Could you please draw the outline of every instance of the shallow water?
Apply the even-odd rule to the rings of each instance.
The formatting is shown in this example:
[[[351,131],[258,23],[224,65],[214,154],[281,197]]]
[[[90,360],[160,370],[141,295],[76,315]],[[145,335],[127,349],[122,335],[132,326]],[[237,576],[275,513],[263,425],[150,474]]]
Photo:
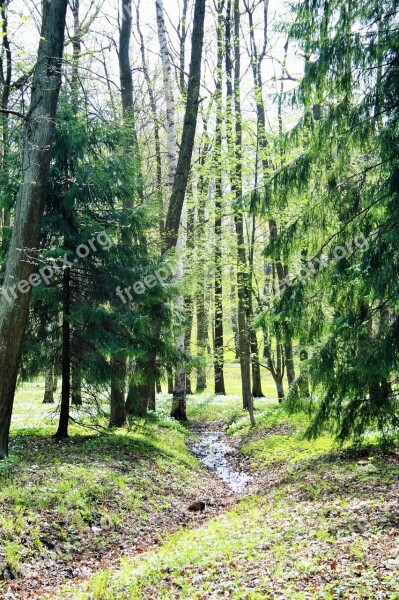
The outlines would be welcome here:
[[[227,458],[229,454],[233,453],[235,449],[222,441],[223,436],[223,432],[198,432],[200,440],[193,445],[192,449],[194,453],[200,460],[204,464],[216,474],[234,493],[238,494],[243,492],[250,479],[248,475],[244,472],[235,470]]]

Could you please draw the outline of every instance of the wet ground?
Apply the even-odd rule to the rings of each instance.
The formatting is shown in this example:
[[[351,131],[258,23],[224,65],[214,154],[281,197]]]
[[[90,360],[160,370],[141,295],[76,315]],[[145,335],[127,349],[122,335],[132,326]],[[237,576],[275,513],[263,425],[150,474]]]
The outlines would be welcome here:
[[[192,446],[192,450],[202,463],[215,473],[218,478],[235,494],[241,494],[245,489],[249,482],[250,478],[246,473],[237,469],[233,461],[229,457],[236,453],[235,448],[227,444],[224,440],[224,433],[221,431],[198,431],[199,439]]]

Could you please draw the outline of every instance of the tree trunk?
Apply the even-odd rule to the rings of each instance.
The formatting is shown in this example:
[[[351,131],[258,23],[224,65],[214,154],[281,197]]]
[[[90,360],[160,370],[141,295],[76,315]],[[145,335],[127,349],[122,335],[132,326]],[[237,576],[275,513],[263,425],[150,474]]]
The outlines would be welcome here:
[[[182,138],[180,146],[179,157],[166,219],[165,232],[165,252],[176,247],[182,211],[191,164],[198,113],[201,72],[201,65],[204,31],[205,7],[205,0],[195,0],[192,40],[191,60],[187,91],[187,96]]]
[[[124,123],[127,134],[127,149],[131,153],[133,174],[136,189],[140,198],[143,196],[140,160],[137,144],[137,138],[134,115],[134,102],[132,70],[130,60],[130,45],[132,26],[132,0],[122,0],[122,13],[124,17],[121,24],[119,44],[119,68],[121,88],[121,94]],[[137,362],[136,369],[141,371],[133,375],[146,381],[139,388],[134,382],[130,380],[126,408],[128,414],[133,414],[144,417],[150,402],[153,411],[155,408],[155,352],[150,348],[147,361]],[[118,380],[124,391],[114,389],[115,400],[119,406],[124,398],[125,380],[117,376],[114,380],[115,387]],[[119,373],[127,373],[127,356],[117,356],[115,364]],[[132,244],[132,233],[129,226],[122,231],[122,242],[128,246]],[[133,200],[124,203],[124,211],[131,211],[133,207]],[[143,67],[145,67],[144,47],[140,30],[139,32],[142,47]],[[139,5],[136,11],[139,26]],[[122,410],[115,411],[122,416]],[[143,237],[143,243],[147,244],[147,240]],[[124,367],[118,363],[124,362]],[[150,94],[153,99],[151,87]]]
[[[112,376],[111,383],[110,421],[109,423],[109,427],[121,427],[125,424],[126,420],[125,395],[126,362],[125,356],[119,358],[116,356],[112,356],[110,364]]]
[[[264,1],[264,24],[263,47],[259,52],[256,44],[255,33],[255,28],[253,20],[253,13],[248,3],[244,0],[245,7],[249,21],[249,31],[251,42],[251,53],[250,58],[252,70],[257,117],[257,131],[258,143],[261,154],[261,159],[264,181],[266,181],[268,172],[270,167],[267,156],[267,149],[268,143],[266,137],[266,115],[263,97],[262,64],[266,54],[268,39],[268,1]],[[287,377],[290,385],[295,381],[295,373],[293,357],[292,341],[288,335],[285,335],[284,347],[287,364]],[[280,255],[277,255],[274,261],[278,283],[282,283],[285,280],[286,274]],[[269,221],[269,233],[271,243],[276,242],[278,238],[278,234],[277,223],[272,217]],[[286,59],[286,49],[285,51],[284,62]],[[281,117],[281,111],[278,116]]]
[[[25,129],[21,175],[22,179],[15,214],[15,221],[7,261],[2,294],[0,301],[0,459],[8,454],[9,431],[22,342],[27,322],[30,295],[29,291],[24,293],[15,290],[15,287],[30,278],[36,266],[26,258],[39,244],[41,220],[44,206],[44,187],[46,183],[49,168],[57,105],[61,79],[61,59],[63,50],[65,19],[67,0],[53,0],[43,3],[43,19],[37,59],[32,84],[32,91],[29,115]]]
[[[233,11],[234,35],[234,52],[235,62],[233,75],[231,52],[231,1],[229,0],[227,7],[226,30],[226,62],[227,84],[227,121],[230,122],[232,118],[232,100],[234,96],[235,120],[235,134],[233,142],[233,132],[228,129],[228,135],[232,149],[231,156],[234,161],[234,168],[231,174],[233,197],[237,200],[242,199],[242,134],[240,88],[241,69],[240,56],[240,11],[239,0],[234,0]],[[253,400],[251,389],[250,341],[247,320],[247,304],[248,300],[247,289],[247,263],[245,245],[243,216],[240,210],[237,210],[234,217],[237,241],[237,279],[238,301],[238,327],[243,408],[248,410],[251,424],[255,424],[253,412]],[[234,94],[232,85],[234,79]]]
[[[207,180],[204,175],[204,171],[201,171],[197,187],[199,196],[197,211],[197,269],[196,292],[196,310],[197,332],[197,352],[199,363],[197,370],[197,376],[196,391],[201,392],[207,389],[206,358],[207,353],[208,331],[208,321],[206,297],[206,279],[204,265],[205,233],[205,210],[207,186]],[[201,154],[200,163],[203,167],[207,146]]]
[[[71,337],[70,318],[71,304],[70,281],[70,268],[68,267],[64,270],[63,281],[63,312],[62,335],[62,378],[61,405],[58,429],[55,435],[56,439],[63,439],[68,437],[69,413],[70,408],[71,374]]]
[[[186,351],[191,355],[191,341],[192,337],[193,315],[193,298],[190,296],[185,296],[185,304],[186,326],[185,331],[186,347]],[[191,367],[189,368],[186,367],[186,391],[187,395],[192,395],[191,374]]]
[[[230,266],[230,290],[231,312],[231,323],[233,335],[235,356],[235,359],[239,359],[239,345],[238,334],[237,311],[237,300],[236,287],[235,283],[236,277],[234,266]]]
[[[72,364],[72,377],[71,400],[71,404],[75,406],[81,406],[83,402],[82,399],[82,382],[78,371],[76,365]]]
[[[216,129],[214,154],[216,154],[214,161],[215,177],[215,213],[214,236],[214,266],[215,270],[214,289],[215,316],[214,327],[214,386],[215,394],[225,395],[224,370],[224,338],[223,315],[223,286],[222,282],[223,276],[222,253],[222,198],[223,194],[222,177],[222,127],[223,123],[222,114],[222,88],[223,46],[222,34],[223,20],[224,0],[218,0],[217,54],[217,77],[215,94],[216,102]]]
[[[284,343],[284,350],[287,378],[289,388],[295,381],[296,377],[295,371],[294,358],[292,344],[290,339]]]
[[[174,386],[173,371],[168,371],[167,376],[167,382],[168,390],[168,394],[173,394]]]
[[[195,212],[194,202],[191,202],[187,210],[187,225],[186,229],[187,233],[186,250],[186,273],[190,279],[190,276],[192,271],[194,259]],[[191,285],[185,293],[184,300],[184,308],[186,324],[185,329],[185,342],[186,352],[191,360],[191,344],[192,336],[193,314],[194,309],[193,304],[194,300]],[[191,365],[186,366],[186,392],[188,395],[192,395],[191,374]]]
[[[128,415],[136,416],[142,418],[146,416],[147,409],[155,411],[155,380],[156,358],[153,352],[144,360],[137,359],[134,371],[134,378],[130,380],[128,394],[126,402],[126,411]]]
[[[7,186],[9,170],[8,164],[9,142],[9,116],[7,112],[9,101],[12,72],[12,58],[10,44],[8,37],[8,22],[6,4],[5,0],[0,0],[0,14],[2,21],[2,40],[3,50],[2,55],[5,54],[6,68],[2,67],[0,71],[0,79],[2,88],[1,103],[1,107],[3,111],[1,116],[2,126],[2,166],[3,176]],[[7,202],[3,209],[3,227],[10,227],[10,207]],[[8,241],[7,236],[2,238],[2,243]]]
[[[205,0],[195,0],[194,21],[192,39],[191,61],[187,92],[186,108],[178,162],[175,173],[165,226],[165,243],[164,252],[176,247],[178,240],[181,215],[185,197],[190,169],[194,143],[198,112],[201,70],[201,65],[204,30],[205,8]],[[186,420],[186,406],[185,371],[181,367],[176,375],[176,383],[172,405],[172,416],[180,420]],[[158,4],[161,0],[156,0]]]
[[[45,404],[50,404],[54,403],[54,368],[52,364],[49,364],[46,369],[45,374],[45,390],[43,402]]]
[[[148,390],[147,386],[142,386],[134,385],[131,380],[129,384],[129,388],[126,403],[126,411],[128,415],[137,417],[141,418],[145,418],[147,414],[147,410],[149,407],[149,403]]]
[[[177,143],[176,124],[175,101],[172,76],[172,63],[169,52],[167,41],[166,27],[164,17],[163,0],[156,0],[156,8],[158,35],[163,73],[164,90],[166,102],[166,106],[168,165],[168,190],[171,194],[176,174],[178,149]],[[181,362],[176,369],[175,385],[173,393],[175,398],[185,397],[186,393],[186,374],[181,372],[186,369]],[[182,237],[178,231],[178,237],[176,241],[176,246],[179,251],[177,269],[173,279],[178,283],[182,280],[184,268],[182,254]],[[175,345],[177,350],[183,355],[185,348],[185,331],[182,329],[175,334]],[[175,311],[184,311],[184,300],[182,296],[178,296],[175,301]]]
[[[305,374],[301,368],[301,363],[308,360],[308,353],[306,349],[302,348],[300,351],[300,368],[299,387],[298,385],[299,393],[301,398],[310,398],[309,384],[309,380],[307,374]]]
[[[251,347],[252,369],[252,393],[255,398],[261,398],[265,396],[262,391],[261,378],[261,374],[259,362],[259,352],[258,345],[257,336],[255,331],[251,329],[250,335],[251,341]]]

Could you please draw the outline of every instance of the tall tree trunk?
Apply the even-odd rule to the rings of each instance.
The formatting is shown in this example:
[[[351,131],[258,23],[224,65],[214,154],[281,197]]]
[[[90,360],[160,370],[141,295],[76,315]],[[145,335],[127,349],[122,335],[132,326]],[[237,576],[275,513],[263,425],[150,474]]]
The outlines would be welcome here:
[[[163,0],[156,0],[156,8],[158,35],[163,73],[164,90],[166,101],[167,141],[168,155],[168,191],[171,194],[176,173],[178,152],[176,128],[176,122],[175,101],[172,76],[172,63],[168,48],[166,27],[164,17]],[[184,363],[180,362],[177,367],[175,377],[174,396],[172,404],[171,416],[173,416],[180,411],[176,408],[176,403],[181,398],[186,396],[186,375]],[[182,280],[184,269],[182,253],[182,240],[181,233],[178,233],[178,238],[175,245],[178,249],[178,263],[174,278],[177,283]],[[182,327],[178,332],[175,332],[175,345],[177,350],[183,355],[185,351],[185,332]],[[184,311],[184,297],[178,296],[175,301],[175,311]]]
[[[8,177],[9,169],[8,165],[9,143],[9,116],[7,112],[8,108],[12,74],[12,59],[10,43],[8,37],[8,19],[7,15],[6,2],[3,0],[0,1],[0,14],[2,21],[2,42],[6,65],[4,69],[2,58],[1,63],[0,77],[2,88],[1,103],[2,113],[1,117],[2,123],[2,159],[1,163],[5,185],[8,185]],[[3,208],[3,220],[2,224],[5,228],[10,226],[10,207],[7,203]],[[7,242],[7,235],[4,241]]]
[[[239,0],[234,0],[233,7],[229,0],[227,7],[226,30],[226,62],[227,84],[227,121],[231,122],[232,106],[232,100],[234,96],[235,128],[235,134],[228,130],[228,136],[230,137],[231,155],[234,161],[234,169],[231,175],[233,197],[238,201],[242,196],[242,131],[240,89],[241,66],[240,31],[240,5]],[[249,410],[251,425],[255,424],[253,412],[253,399],[251,389],[251,377],[250,344],[247,316],[248,290],[247,263],[244,234],[244,225],[242,212],[237,210],[234,217],[237,241],[237,280],[238,302],[238,322],[240,361],[243,408]],[[232,65],[231,52],[232,48],[231,39],[231,7],[233,9],[234,37],[234,75]],[[234,80],[234,93],[232,83]]]
[[[187,91],[186,107],[178,162],[167,214],[165,228],[165,252],[176,247],[178,240],[181,215],[185,197],[190,169],[194,143],[198,112],[200,84],[205,12],[205,0],[195,0],[194,21],[192,39],[191,61]],[[180,420],[186,420],[186,405],[185,370],[181,369],[176,383],[172,405],[172,416]]]
[[[136,366],[137,373],[133,374],[133,378],[129,383],[129,389],[125,407],[125,379],[127,372],[127,357],[121,353],[113,357],[111,361],[111,367],[115,370],[111,390],[111,415],[113,411],[119,418],[123,418],[123,411],[120,407],[123,401],[125,413],[141,417],[145,416],[149,402],[155,411],[155,356],[154,349],[149,349],[147,361],[137,361]],[[134,185],[137,195],[143,200],[142,180],[134,113],[134,102],[132,70],[130,60],[130,45],[132,26],[132,0],[122,0],[122,13],[124,17],[121,24],[119,44],[119,67],[121,90],[121,95],[124,124],[127,135],[127,150],[131,155]],[[133,241],[131,229],[127,226],[122,232],[122,241],[124,245],[131,246]],[[133,199],[124,203],[123,210],[129,213],[133,208]],[[143,58],[143,65],[145,66],[144,49],[140,30]],[[139,386],[135,382],[136,377],[142,380]],[[139,28],[139,7],[137,7],[138,26]],[[143,244],[147,243],[143,237]],[[118,383],[121,389],[117,389]],[[112,404],[116,404],[114,410]]]
[[[68,437],[69,414],[70,406],[71,376],[71,329],[70,324],[71,302],[70,279],[71,279],[70,266],[64,270],[63,279],[63,311],[62,334],[62,376],[61,405],[58,429],[55,435],[56,439],[63,439]]]
[[[214,169],[216,174],[215,179],[215,213],[214,236],[214,266],[215,270],[214,291],[215,312],[214,333],[214,386],[215,394],[225,395],[224,370],[224,338],[223,315],[223,276],[222,253],[222,199],[223,195],[222,174],[222,127],[223,123],[222,112],[222,94],[223,42],[222,37],[224,0],[218,0],[217,52],[216,96],[216,124]]]
[[[166,219],[165,230],[165,252],[176,247],[182,211],[186,192],[192,157],[198,113],[201,76],[201,66],[204,31],[205,9],[206,0],[195,0],[192,40],[191,59],[187,91],[186,107],[178,162]]]
[[[196,391],[199,392],[206,390],[207,386],[206,360],[207,354],[208,330],[208,320],[206,296],[206,290],[207,286],[204,266],[205,236],[205,210],[207,190],[209,182],[202,168],[198,182],[197,187],[199,198],[197,204],[197,233],[196,240],[197,244],[196,248],[197,262],[196,295],[197,346],[197,354],[199,361],[197,369],[197,376]],[[210,146],[207,139],[200,156],[200,166],[204,167],[205,158]],[[207,125],[205,121],[204,126],[205,132]]]
[[[235,359],[239,359],[239,343],[238,334],[237,311],[237,305],[236,282],[235,284],[236,276],[234,266],[230,266],[230,291],[231,313],[231,324],[233,335]]]
[[[146,82],[149,96],[154,132],[156,167],[156,187],[158,199],[159,213],[159,229],[161,238],[163,237],[164,227],[163,185],[162,184],[162,160],[161,153],[160,130],[160,124],[157,112],[153,83],[149,74],[145,51],[144,40],[140,25],[140,0],[139,0],[136,9],[136,24],[140,42],[140,49],[142,61],[143,74]]]
[[[53,0],[43,3],[43,19],[36,66],[33,77],[30,108],[25,129],[21,175],[22,179],[16,207],[15,218],[3,285],[3,293],[0,299],[0,458],[7,456],[10,424],[22,342],[27,322],[30,296],[30,292],[19,293],[16,286],[25,281],[32,275],[35,267],[26,257],[31,255],[31,250],[39,246],[40,228],[44,205],[43,189],[46,183],[49,168],[57,105],[61,79],[61,61],[64,39],[65,19],[67,0]]]
[[[252,214],[252,225],[251,240],[249,252],[248,269],[249,273],[248,294],[248,306],[247,317],[250,330],[250,344],[251,352],[252,374],[252,393],[254,398],[259,398],[264,397],[262,390],[261,379],[261,374],[259,360],[259,352],[256,332],[253,327],[254,320],[253,297],[254,297],[253,288],[254,258],[256,225],[256,215]],[[256,172],[255,183],[257,178],[257,167]]]
[[[258,50],[255,36],[255,28],[253,20],[253,12],[249,5],[247,0],[244,0],[244,4],[247,14],[249,22],[250,45],[251,51],[250,59],[252,70],[257,117],[257,131],[258,145],[260,152],[264,181],[266,181],[270,167],[267,156],[267,151],[268,143],[266,137],[266,114],[263,96],[262,63],[266,55],[268,40],[268,18],[269,0],[263,0],[264,10],[264,25],[263,46],[261,50]],[[284,346],[285,356],[287,363],[287,376],[289,384],[293,383],[295,379],[295,370],[294,366],[292,342],[291,338],[284,330]],[[278,254],[274,261],[275,265],[278,282],[281,283],[285,280],[287,273],[284,268],[281,256]],[[278,238],[278,233],[277,222],[272,217],[269,221],[269,233],[271,244],[275,243]],[[281,104],[278,112],[279,124],[281,127]],[[285,48],[284,65],[286,60],[287,52]]]

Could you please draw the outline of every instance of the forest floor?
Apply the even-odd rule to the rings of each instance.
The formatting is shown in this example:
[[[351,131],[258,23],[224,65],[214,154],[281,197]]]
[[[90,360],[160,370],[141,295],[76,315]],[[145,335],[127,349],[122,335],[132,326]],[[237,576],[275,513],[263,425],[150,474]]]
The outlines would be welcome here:
[[[20,387],[13,424],[11,457],[0,466],[0,598],[51,598],[111,600],[180,598],[287,599],[399,599],[399,452],[384,457],[373,444],[361,450],[337,449],[328,434],[313,443],[302,439],[307,417],[287,415],[272,397],[272,384],[265,382],[266,399],[257,400],[257,426],[251,430],[236,391],[236,367],[228,376],[228,397],[199,394],[188,398],[190,428],[184,428],[167,418],[170,398],[158,398],[158,417],[111,433],[85,431],[73,424],[69,441],[56,444],[49,435],[55,430],[49,407],[41,404],[42,385],[34,383]],[[233,469],[247,473],[251,479],[241,494],[235,494],[212,472],[202,465],[190,449],[198,440],[198,431],[219,431],[230,448],[227,457]],[[206,511],[193,514],[186,509],[193,500],[204,500]]]

